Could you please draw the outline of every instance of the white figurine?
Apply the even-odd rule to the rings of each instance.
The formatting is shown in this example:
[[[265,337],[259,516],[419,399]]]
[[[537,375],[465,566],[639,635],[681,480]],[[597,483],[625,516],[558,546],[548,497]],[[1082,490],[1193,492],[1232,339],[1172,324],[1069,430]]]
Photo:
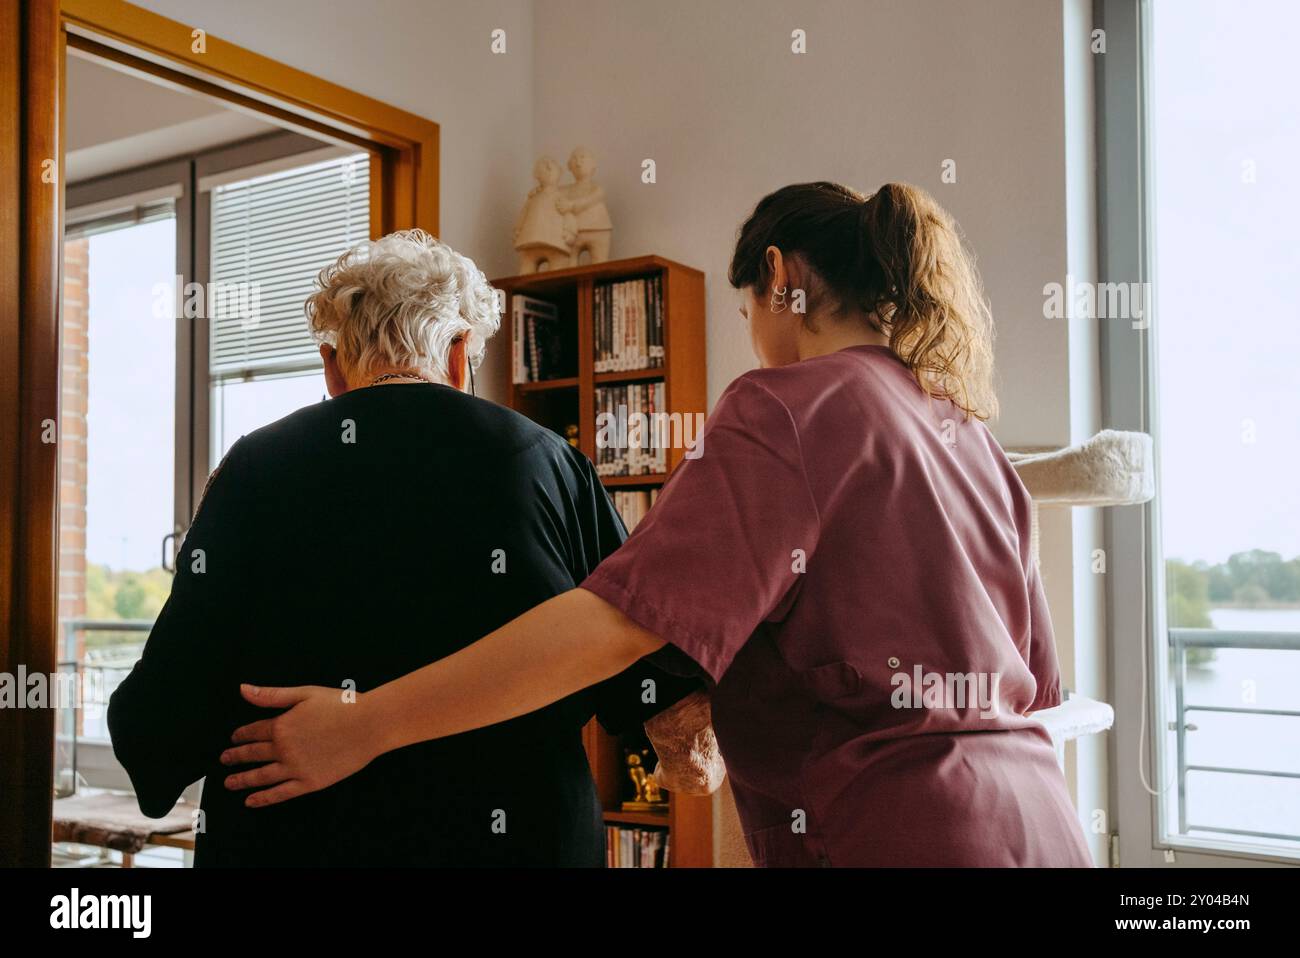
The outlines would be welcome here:
[[[533,173],[538,185],[530,191],[514,227],[514,247],[519,254],[519,274],[538,273],[544,267],[551,269],[565,268],[574,263],[573,245],[578,235],[578,218],[574,212],[561,212],[561,194],[558,185],[562,172],[557,160],[543,156],[536,162]]]
[[[569,157],[568,167],[575,181],[560,189],[559,209],[561,213],[576,215],[577,235],[571,246],[571,263],[577,266],[581,252],[587,251],[592,264],[606,262],[609,258],[612,224],[605,202],[604,190],[591,179],[597,169],[594,155],[587,147],[576,147]]]

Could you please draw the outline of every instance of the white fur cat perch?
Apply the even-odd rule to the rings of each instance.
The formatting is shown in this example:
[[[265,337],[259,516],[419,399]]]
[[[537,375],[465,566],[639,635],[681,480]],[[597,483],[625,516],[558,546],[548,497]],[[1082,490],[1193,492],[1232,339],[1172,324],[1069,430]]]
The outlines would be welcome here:
[[[1155,490],[1151,436],[1143,433],[1106,430],[1079,444],[1054,451],[1008,452],[1008,456],[1033,499],[1032,534],[1034,562],[1038,560],[1039,542],[1038,508],[1042,505],[1084,506],[1093,507],[1144,503],[1154,497]],[[1057,707],[1040,711],[1032,715],[1048,730],[1059,751],[1066,741],[1107,730],[1113,725],[1114,713],[1110,705],[1072,692],[1067,701]]]

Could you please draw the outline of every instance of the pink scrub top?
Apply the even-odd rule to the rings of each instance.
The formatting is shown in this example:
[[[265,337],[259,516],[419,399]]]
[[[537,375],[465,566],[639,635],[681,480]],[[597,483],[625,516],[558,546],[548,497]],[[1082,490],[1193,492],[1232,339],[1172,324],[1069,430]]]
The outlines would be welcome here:
[[[1023,713],[1060,704],[1061,692],[1052,628],[1038,569],[1031,559],[1030,496],[985,425],[921,391],[909,370],[885,347],[859,346],[783,367],[747,372],[727,389],[705,426],[699,458],[683,461],[630,539],[582,584],[670,643],[655,658],[701,668],[713,682],[712,719],[751,854],[759,866],[1091,866],[1091,861],[1049,735]]]

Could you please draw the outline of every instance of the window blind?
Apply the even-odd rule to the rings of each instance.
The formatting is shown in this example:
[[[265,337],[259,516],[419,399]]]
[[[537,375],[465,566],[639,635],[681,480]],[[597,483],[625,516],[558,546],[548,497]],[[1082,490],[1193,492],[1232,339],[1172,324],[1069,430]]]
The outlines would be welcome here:
[[[309,367],[319,361],[317,349],[308,332],[303,306],[319,271],[347,249],[369,237],[369,157],[364,152],[216,187],[211,194],[211,264],[207,304],[210,323],[210,373],[214,379],[251,376],[257,373]]]

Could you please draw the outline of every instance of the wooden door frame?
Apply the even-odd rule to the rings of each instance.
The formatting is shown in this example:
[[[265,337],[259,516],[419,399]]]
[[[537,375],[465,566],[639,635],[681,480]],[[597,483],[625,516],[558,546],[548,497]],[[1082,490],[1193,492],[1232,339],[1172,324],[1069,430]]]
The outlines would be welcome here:
[[[219,100],[227,107],[265,117],[283,127],[371,151],[371,222],[373,235],[418,226],[437,236],[439,209],[439,128],[436,123],[328,82],[121,0],[8,0],[0,10],[0,296],[0,673],[50,676],[56,669],[59,490],[57,428],[60,411],[60,316],[62,257],[65,58],[70,47],[162,84]],[[0,865],[49,865],[53,785],[54,709],[0,708]]]

